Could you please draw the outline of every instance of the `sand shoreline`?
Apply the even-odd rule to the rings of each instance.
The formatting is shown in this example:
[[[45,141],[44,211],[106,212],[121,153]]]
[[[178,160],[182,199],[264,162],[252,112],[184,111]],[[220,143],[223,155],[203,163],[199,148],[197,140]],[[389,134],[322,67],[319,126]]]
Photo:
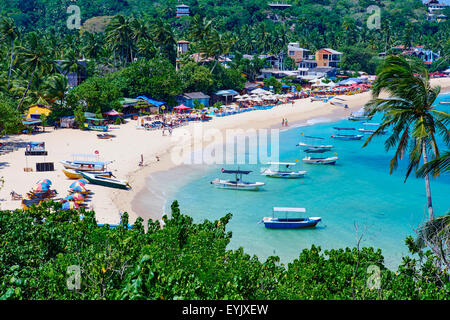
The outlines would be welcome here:
[[[30,141],[44,141],[49,152],[47,157],[24,157],[24,148],[0,157],[0,175],[5,181],[4,187],[0,191],[0,209],[12,210],[20,208],[20,201],[12,201],[9,193],[13,190],[24,196],[38,179],[49,178],[61,197],[67,195],[66,190],[73,181],[66,178],[61,170],[60,160],[71,160],[71,154],[82,153],[91,154],[99,150],[100,161],[115,160],[108,168],[120,179],[127,179],[133,188],[129,191],[106,188],[90,184],[88,188],[94,192],[90,207],[96,211],[98,223],[119,223],[120,213],[128,212],[132,224],[138,216],[155,220],[160,219],[162,211],[148,212],[147,208],[140,208],[135,200],[147,193],[146,179],[153,173],[170,170],[179,165],[173,161],[173,148],[179,148],[181,144],[192,147],[192,150],[205,148],[209,143],[198,145],[198,139],[193,139],[180,143],[180,133],[193,134],[196,129],[195,123],[173,130],[173,136],[162,136],[161,131],[136,130],[137,121],[131,120],[111,132],[118,137],[111,140],[98,140],[95,132],[66,129],[47,129],[46,133],[34,135],[21,135],[1,138],[0,142],[11,142],[22,143]],[[288,118],[291,129],[295,124],[302,124],[309,120],[324,117],[332,120],[342,118],[359,109],[371,98],[370,92],[342,97],[350,108],[346,109],[321,102],[312,102],[308,99],[297,100],[294,105],[289,104],[281,105],[269,110],[254,111],[215,119],[202,125],[204,130],[215,128],[223,134],[228,129],[252,129],[281,128],[281,118]],[[33,167],[35,162],[44,160],[55,163],[55,172],[24,172],[24,166]],[[450,78],[432,79],[434,85],[441,85],[441,92],[450,90]],[[144,158],[144,167],[138,167],[141,154]],[[156,161],[156,155],[160,156],[160,161]]]

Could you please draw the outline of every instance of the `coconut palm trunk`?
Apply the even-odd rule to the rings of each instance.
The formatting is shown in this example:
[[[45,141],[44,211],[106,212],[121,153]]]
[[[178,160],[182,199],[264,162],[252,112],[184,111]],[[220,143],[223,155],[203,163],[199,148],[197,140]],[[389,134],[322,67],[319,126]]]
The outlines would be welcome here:
[[[34,76],[36,69],[35,67],[34,69],[31,76],[26,89],[24,94],[20,101],[16,110],[19,110],[22,104],[24,99],[26,96],[28,92]]]
[[[14,53],[14,40],[12,40],[11,43],[11,54],[9,68],[8,78],[7,87],[9,89],[10,80],[12,72],[13,59]]]
[[[429,174],[426,174],[424,177],[426,190],[427,204],[427,208],[430,221],[431,220],[433,219],[433,210],[431,194],[431,189],[430,185]],[[422,143],[422,153],[424,165],[428,163],[427,152],[425,142],[424,140]]]

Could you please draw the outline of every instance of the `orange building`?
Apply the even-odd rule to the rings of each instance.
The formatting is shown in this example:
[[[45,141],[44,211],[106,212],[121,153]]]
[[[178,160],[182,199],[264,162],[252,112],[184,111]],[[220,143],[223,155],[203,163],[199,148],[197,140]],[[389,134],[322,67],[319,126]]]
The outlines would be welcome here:
[[[337,68],[340,61],[343,53],[337,51],[329,48],[325,48],[318,50],[315,54],[315,59],[317,63],[317,67],[333,67]]]

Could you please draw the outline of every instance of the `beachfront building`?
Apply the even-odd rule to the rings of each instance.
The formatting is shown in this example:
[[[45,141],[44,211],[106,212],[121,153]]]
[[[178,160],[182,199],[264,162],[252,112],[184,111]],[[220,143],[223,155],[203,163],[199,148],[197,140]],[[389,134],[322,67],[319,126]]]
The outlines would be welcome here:
[[[322,48],[315,53],[315,60],[317,63],[317,67],[332,67],[337,68],[343,54],[343,53],[337,51],[329,48]]]
[[[443,14],[444,9],[448,6],[448,5],[444,3],[440,3],[440,1],[436,0],[430,0],[425,3],[427,7],[428,12],[426,16],[426,20],[430,21],[439,22],[443,22],[447,20],[447,16]]]
[[[310,54],[310,50],[302,48],[300,46],[298,42],[293,42],[295,43],[289,43],[288,46],[287,53],[289,57],[295,61],[296,65],[298,65],[301,61],[306,60],[308,59]]]
[[[206,107],[210,107],[210,96],[207,95],[201,92],[193,92],[189,93],[184,93],[176,97],[176,100],[178,104],[182,104],[190,108],[194,108],[195,102],[196,101],[198,101],[198,103],[202,104]]]
[[[228,90],[221,90],[217,92],[216,92],[212,95],[211,104],[215,104],[217,102],[222,102],[226,105],[232,102],[234,97],[240,94],[236,91],[231,89]]]
[[[190,16],[190,10],[189,6],[188,6],[184,4],[179,3],[176,8],[176,17]]]
[[[189,48],[189,46],[190,42],[185,40],[181,40],[177,42],[177,55],[179,56],[184,54],[188,52]]]
[[[317,67],[309,70],[308,73],[309,76],[322,77],[332,78],[336,77],[337,72],[337,68],[331,67]]]
[[[283,10],[291,7],[291,5],[283,2],[272,2],[274,3],[269,3],[269,7],[272,9],[274,9]]]
[[[41,115],[49,116],[49,115],[51,112],[51,108],[49,105],[39,104],[34,104],[36,105],[31,105],[28,110],[26,117],[27,120],[34,119],[40,119]]]
[[[439,59],[440,58],[440,54],[428,49],[426,49],[422,46],[415,46],[407,48],[407,47],[403,45],[399,45],[391,48],[392,53],[407,56],[414,56],[421,59],[425,64],[430,65],[435,61]],[[378,55],[381,56],[386,56],[386,52],[383,52]]]

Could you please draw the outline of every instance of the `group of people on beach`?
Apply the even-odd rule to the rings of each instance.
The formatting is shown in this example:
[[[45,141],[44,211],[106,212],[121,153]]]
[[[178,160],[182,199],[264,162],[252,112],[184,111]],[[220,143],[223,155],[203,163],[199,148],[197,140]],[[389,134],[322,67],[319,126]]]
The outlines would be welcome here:
[[[282,127],[287,127],[288,126],[288,122],[287,118],[285,119],[284,117],[282,120]]]

